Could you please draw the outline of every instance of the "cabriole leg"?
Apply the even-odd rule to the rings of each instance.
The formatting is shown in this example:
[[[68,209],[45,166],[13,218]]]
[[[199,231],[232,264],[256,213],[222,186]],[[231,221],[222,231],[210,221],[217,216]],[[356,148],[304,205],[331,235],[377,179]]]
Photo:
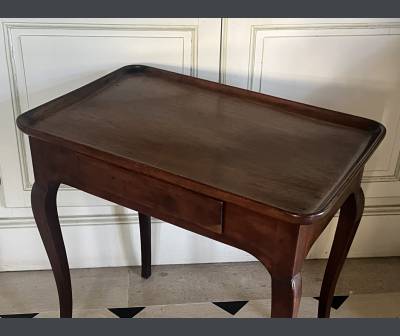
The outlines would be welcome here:
[[[318,317],[323,318],[328,318],[330,315],[330,311],[336,285],[342,268],[352,243],[361,219],[364,208],[364,195],[362,190],[360,187],[358,190],[349,196],[341,208],[338,222],[333,243],[325,272],[321,289],[318,311]]]
[[[72,317],[72,291],[69,267],[58,216],[56,202],[56,197],[59,183],[42,183],[35,182],[32,188],[31,197],[32,208],[35,220],[49,259],[53,272],[58,292],[60,309],[60,317]]]

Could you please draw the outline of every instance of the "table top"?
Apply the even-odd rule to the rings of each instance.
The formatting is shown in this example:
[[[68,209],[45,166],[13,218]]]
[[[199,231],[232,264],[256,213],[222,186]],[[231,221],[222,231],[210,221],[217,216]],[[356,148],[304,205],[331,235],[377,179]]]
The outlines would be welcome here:
[[[113,157],[119,165],[128,168],[146,166],[164,174],[157,176],[167,180],[186,180],[253,201],[293,214],[306,215],[321,213],[352,175],[359,171],[384,136],[385,128],[378,122],[228,86],[145,66],[134,65],[122,68],[85,86],[19,116],[16,124],[27,134],[49,142],[54,142],[101,159]]]

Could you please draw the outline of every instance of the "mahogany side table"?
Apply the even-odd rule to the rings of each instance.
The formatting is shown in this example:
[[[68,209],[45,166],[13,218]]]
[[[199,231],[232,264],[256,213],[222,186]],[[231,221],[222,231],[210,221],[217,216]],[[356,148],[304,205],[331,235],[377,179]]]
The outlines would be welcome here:
[[[62,183],[111,201],[139,212],[143,277],[149,277],[151,272],[150,241],[150,215],[178,226],[251,253],[267,268],[272,278],[272,317],[296,317],[301,297],[301,267],[309,249],[339,209],[340,216],[321,289],[318,317],[328,317],[336,283],[363,213],[364,197],[360,184],[364,165],[384,137],[385,128],[375,121],[261,94],[141,65],[130,65],[117,70],[89,84],[18,116],[17,126],[29,136],[35,177],[31,195],[33,213],[51,264],[58,290],[61,317],[72,317],[72,293],[68,261],[58,218],[56,201],[57,187]]]

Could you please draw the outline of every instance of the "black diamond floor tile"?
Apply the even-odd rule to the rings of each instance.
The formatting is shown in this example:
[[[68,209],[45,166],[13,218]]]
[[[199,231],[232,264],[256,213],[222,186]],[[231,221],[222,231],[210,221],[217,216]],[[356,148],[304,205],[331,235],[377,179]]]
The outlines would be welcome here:
[[[247,301],[231,301],[227,302],[213,302],[213,304],[224,310],[229,313],[233,315],[234,315],[249,302]]]
[[[339,296],[334,296],[333,299],[331,306],[333,308],[337,310],[348,298],[350,296],[341,296],[337,295]],[[319,301],[319,299],[321,297],[315,297],[313,298]]]
[[[12,314],[0,315],[0,318],[34,318],[39,313],[30,313],[26,314]]]
[[[126,308],[109,308],[109,312],[110,311],[117,316],[121,318],[131,318],[135,316],[144,309],[146,308],[144,307],[128,307]]]

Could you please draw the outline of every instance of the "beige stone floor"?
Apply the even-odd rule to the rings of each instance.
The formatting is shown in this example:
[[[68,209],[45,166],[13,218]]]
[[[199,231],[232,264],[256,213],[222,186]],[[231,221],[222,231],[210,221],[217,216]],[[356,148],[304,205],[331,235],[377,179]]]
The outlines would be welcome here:
[[[260,263],[256,262],[237,263],[153,266],[152,278],[145,280],[140,277],[140,267],[84,269],[77,269],[71,271],[74,299],[74,317],[117,317],[106,308],[137,307],[146,307],[134,317],[267,317],[270,313],[270,277]],[[347,260],[338,283],[336,295],[350,296],[338,309],[332,309],[332,317],[400,317],[400,258],[384,258],[351,259]],[[36,317],[58,317],[58,302],[55,284],[50,271],[31,271],[27,272],[0,272],[0,315],[31,313],[39,313]],[[326,260],[307,260],[303,269],[303,295],[299,317],[315,317],[318,303],[313,297],[318,296]],[[233,315],[214,305],[215,301],[249,301],[246,305]]]
[[[241,309],[236,314],[232,314],[218,307],[212,303],[194,303],[162,305],[147,306],[133,318],[265,318],[270,316],[270,299],[263,300],[251,300]],[[386,293],[384,294],[370,294],[350,295],[348,299],[337,309],[331,309],[331,318],[400,318],[400,293]],[[303,296],[298,318],[315,318],[317,315],[317,299]],[[94,309],[92,310],[78,310],[74,312],[73,318],[115,318],[119,317],[107,309]],[[39,313],[35,318],[54,318],[58,317],[58,311]]]

